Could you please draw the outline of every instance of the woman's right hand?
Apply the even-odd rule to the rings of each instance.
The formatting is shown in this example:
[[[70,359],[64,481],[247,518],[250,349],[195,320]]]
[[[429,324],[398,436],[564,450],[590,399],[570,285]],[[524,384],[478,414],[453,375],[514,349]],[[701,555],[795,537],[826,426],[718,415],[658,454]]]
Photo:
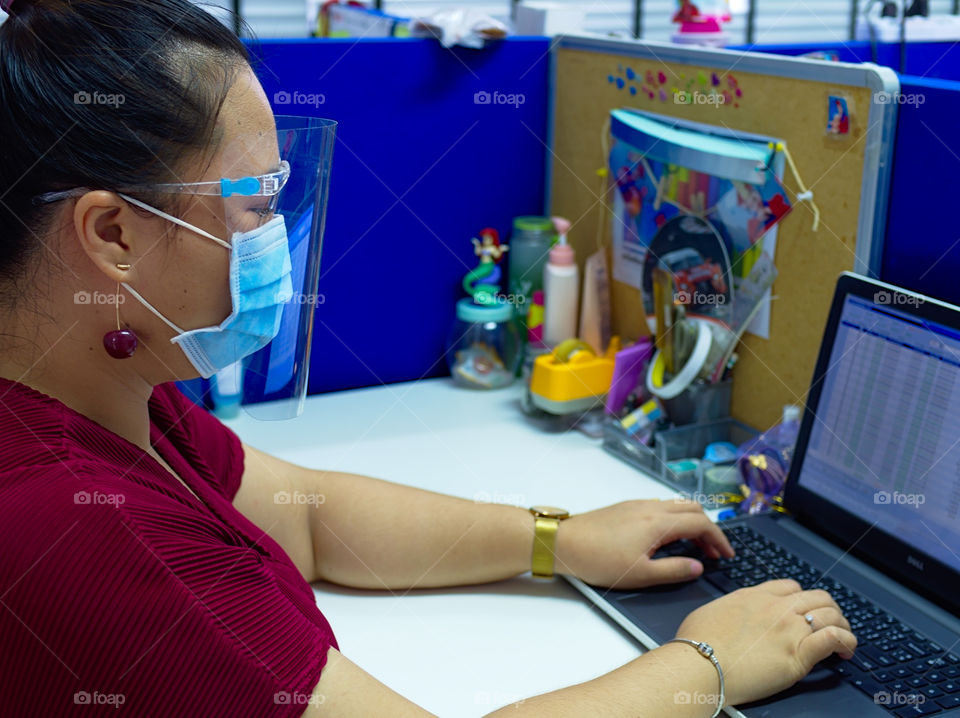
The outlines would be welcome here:
[[[776,580],[737,590],[694,611],[683,622],[677,632],[677,637],[711,644],[724,674],[727,704],[733,705],[763,698],[790,687],[808,673],[816,663],[836,653],[843,658],[851,658],[858,642],[840,609],[828,592],[821,590],[803,591],[798,583],[792,580]],[[809,614],[814,618],[811,626],[804,617]]]

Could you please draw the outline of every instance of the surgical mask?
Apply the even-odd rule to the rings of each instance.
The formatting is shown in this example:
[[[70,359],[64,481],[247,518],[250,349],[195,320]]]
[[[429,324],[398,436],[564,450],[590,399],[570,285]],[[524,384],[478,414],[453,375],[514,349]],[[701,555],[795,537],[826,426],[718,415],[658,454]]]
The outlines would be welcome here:
[[[234,233],[229,243],[191,224],[121,193],[124,199],[133,204],[216,242],[230,250],[229,278],[232,309],[231,314],[218,325],[184,331],[168,319],[125,282],[121,285],[143,305],[177,333],[170,341],[178,345],[201,376],[208,378],[268,345],[279,332],[284,305],[291,300],[293,293],[291,276],[292,268],[284,216],[278,215],[262,226],[246,232]]]

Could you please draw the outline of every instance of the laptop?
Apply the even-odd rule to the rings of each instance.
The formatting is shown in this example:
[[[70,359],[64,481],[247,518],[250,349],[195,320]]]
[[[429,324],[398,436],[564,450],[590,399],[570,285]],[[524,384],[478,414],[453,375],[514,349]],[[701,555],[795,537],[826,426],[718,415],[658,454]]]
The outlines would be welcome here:
[[[827,660],[792,689],[759,702],[727,709],[728,715],[765,716],[960,716],[960,417],[960,308],[848,272],[839,278],[805,408],[784,495],[785,513],[737,517],[721,524],[738,555],[734,559],[706,560],[704,576],[685,584],[633,591],[616,591],[593,587],[575,579],[567,579],[613,620],[649,649],[673,637],[684,617],[699,606],[730,591],[774,578],[795,577],[805,588],[826,588],[843,608],[860,643],[853,661]],[[693,543],[665,546],[665,553],[695,553]]]

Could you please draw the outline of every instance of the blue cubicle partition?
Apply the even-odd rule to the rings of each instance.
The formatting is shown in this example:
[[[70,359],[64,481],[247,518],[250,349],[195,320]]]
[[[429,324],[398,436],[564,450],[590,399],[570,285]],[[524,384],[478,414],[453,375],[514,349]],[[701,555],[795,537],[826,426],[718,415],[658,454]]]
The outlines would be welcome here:
[[[887,227],[881,272],[882,279],[949,302],[960,305],[960,216],[957,211],[960,188],[960,82],[901,75],[901,91],[905,97],[923,98],[922,104],[904,104],[900,106],[896,138]]]
[[[868,42],[848,42],[846,43],[817,43],[795,44],[747,45],[737,45],[731,46],[727,49],[792,56],[796,56],[817,53],[836,53],[838,61],[856,63],[869,61],[870,55],[870,47]]]
[[[277,113],[326,117],[339,121],[319,286],[323,301],[316,310],[309,389],[310,394],[448,374],[443,354],[463,276],[476,264],[470,239],[491,225],[507,240],[513,216],[544,212],[549,40],[545,38],[511,38],[482,50],[444,49],[435,40],[371,39],[262,41],[250,47],[257,61],[254,67]]]
[[[512,216],[544,211],[548,97],[549,39],[512,38],[482,50],[444,49],[432,39],[264,40],[253,46],[257,72],[277,113],[328,117],[339,121],[319,290],[325,302],[317,307],[309,390],[314,393],[445,375],[444,347],[462,277],[475,262],[469,238],[488,225],[507,237]],[[960,120],[960,49],[949,43],[910,43],[905,54],[907,71],[921,76],[901,75],[902,96],[922,95],[924,101],[900,105],[881,278],[960,305],[960,222],[956,217],[953,173],[960,171],[960,144],[954,140]],[[869,42],[748,47],[739,48],[790,55],[832,50],[844,61],[869,61],[872,55]],[[879,44],[876,51],[879,63],[899,70],[899,44]]]
[[[900,74],[901,89],[886,229],[880,275],[881,279],[952,303],[960,305],[960,216],[957,211],[960,182],[953,175],[960,176],[960,50],[956,43],[908,43],[905,54],[907,74]],[[793,55],[829,50],[836,51],[841,61],[871,61],[871,48],[867,41],[813,45],[753,46],[754,51]],[[900,44],[890,43],[877,46],[877,62],[900,70]]]
[[[909,42],[902,54],[899,43],[877,43],[874,50],[868,41],[851,41],[840,43],[824,43],[736,46],[731,49],[795,56],[819,52],[833,52],[841,62],[872,62],[889,67],[902,74],[949,80],[960,80],[960,48],[956,42]],[[901,69],[901,59],[904,65]]]

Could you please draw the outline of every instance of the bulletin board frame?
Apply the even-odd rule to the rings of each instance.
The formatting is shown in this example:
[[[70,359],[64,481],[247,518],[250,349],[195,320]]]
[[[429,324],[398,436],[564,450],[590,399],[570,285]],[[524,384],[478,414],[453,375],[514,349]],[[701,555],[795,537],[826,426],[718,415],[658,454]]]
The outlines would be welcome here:
[[[789,172],[783,177],[795,209],[778,226],[777,269],[769,340],[746,335],[735,372],[732,415],[762,430],[777,422],[783,404],[803,402],[808,388],[836,279],[841,272],[852,271],[874,277],[880,272],[898,105],[899,79],[892,69],[867,63],[856,64],[585,35],[557,36],[551,48],[548,129],[546,212],[568,216],[575,224],[569,236],[580,261],[593,252],[598,241],[610,247],[610,195],[599,188],[596,171],[605,166],[600,147],[602,116],[617,108],[634,108],[688,120],[721,124],[728,129],[784,139],[824,215],[819,232],[812,232],[810,206],[795,200],[798,189]],[[672,79],[705,72],[725,78],[735,72],[745,90],[739,111],[728,108],[710,116],[698,108],[672,102],[647,103],[644,96],[611,91],[616,68],[636,65],[663,69]],[[614,281],[611,287],[615,330],[629,340],[646,331],[639,291]],[[848,95],[856,111],[857,134],[837,142],[826,133],[826,102],[835,94]],[[811,124],[823,109],[824,118],[819,131]],[[594,212],[606,213],[600,223]],[[771,94],[782,93],[782,101]]]

